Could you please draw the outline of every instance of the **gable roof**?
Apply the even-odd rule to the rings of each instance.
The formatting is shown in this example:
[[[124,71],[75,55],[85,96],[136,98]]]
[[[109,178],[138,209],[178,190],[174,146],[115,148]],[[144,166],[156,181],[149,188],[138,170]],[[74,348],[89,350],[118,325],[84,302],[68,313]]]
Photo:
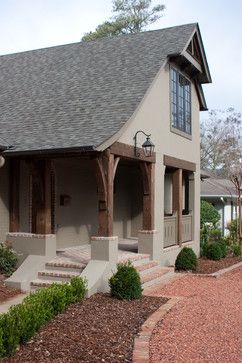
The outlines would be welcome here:
[[[185,49],[194,31],[199,28],[197,24],[189,24],[165,29],[102,39],[97,41],[83,42],[7,55],[0,57],[0,136],[7,144],[14,145],[14,149],[10,149],[5,153],[12,153],[81,148],[85,150],[92,150],[103,143],[120,130],[133,114],[161,67],[171,54],[179,54]]]

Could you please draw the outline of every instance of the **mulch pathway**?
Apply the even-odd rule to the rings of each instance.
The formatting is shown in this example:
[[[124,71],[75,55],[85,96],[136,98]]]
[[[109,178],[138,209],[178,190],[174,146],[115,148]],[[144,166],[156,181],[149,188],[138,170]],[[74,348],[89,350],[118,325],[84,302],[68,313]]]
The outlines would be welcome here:
[[[190,274],[182,275],[172,282],[164,286],[158,286],[151,288],[146,293],[152,296],[179,296],[184,298],[173,307],[157,325],[150,340],[150,363],[203,363],[207,362],[220,363],[241,363],[241,313],[240,309],[241,305],[241,288],[242,268],[240,267],[215,279]]]
[[[8,299],[20,294],[21,292],[21,290],[16,289],[6,286],[4,282],[5,276],[1,274],[0,275],[0,304]]]
[[[1,362],[32,362],[77,363],[91,363],[98,362],[117,363],[132,362],[132,354],[134,338],[140,330],[141,326],[148,316],[158,309],[161,305],[167,302],[168,298],[143,296],[140,300],[126,301],[122,301],[112,298],[107,294],[96,294],[81,302],[70,306],[65,313],[59,315],[50,322],[40,329],[37,335],[28,343],[20,347],[20,349],[13,358],[4,358]]]
[[[194,273],[205,274],[210,274],[222,269],[226,268],[235,264],[242,262],[242,256],[234,257],[232,257],[228,256],[217,261],[206,259],[208,258],[203,257],[198,259],[198,267],[196,272]]]

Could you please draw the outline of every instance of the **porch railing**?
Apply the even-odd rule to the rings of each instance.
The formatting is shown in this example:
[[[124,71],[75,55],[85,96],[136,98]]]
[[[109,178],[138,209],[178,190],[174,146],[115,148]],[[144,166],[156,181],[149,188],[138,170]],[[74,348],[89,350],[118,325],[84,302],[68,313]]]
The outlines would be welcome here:
[[[176,215],[172,215],[174,216],[168,216],[164,217],[164,248],[172,246],[177,244],[178,243],[177,238],[177,219]],[[182,218],[182,242],[187,242],[192,240],[192,214],[187,214],[189,215],[183,215]]]

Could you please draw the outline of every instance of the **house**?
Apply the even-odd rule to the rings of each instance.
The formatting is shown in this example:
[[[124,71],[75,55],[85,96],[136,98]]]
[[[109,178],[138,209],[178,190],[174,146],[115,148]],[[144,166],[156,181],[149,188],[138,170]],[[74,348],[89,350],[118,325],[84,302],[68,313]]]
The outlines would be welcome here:
[[[230,180],[222,178],[212,176],[206,179],[202,179],[201,184],[201,199],[209,202],[216,208],[220,215],[219,227],[221,230],[223,235],[227,235],[229,232],[228,227],[228,223],[237,218],[238,218],[238,208],[237,204],[238,196],[234,184]]]
[[[198,24],[188,24],[170,28],[30,51],[0,57],[0,135],[3,148],[2,155],[6,163],[0,170],[0,231],[2,240],[7,239],[19,253],[23,262],[8,282],[27,290],[32,277],[59,251],[70,247],[90,245],[90,259],[83,273],[88,279],[90,285],[101,289],[117,262],[118,241],[137,241],[139,254],[147,256],[162,266],[174,264],[175,258],[183,246],[189,245],[199,255],[200,165],[199,126],[199,112],[207,109],[201,84],[212,82]]]

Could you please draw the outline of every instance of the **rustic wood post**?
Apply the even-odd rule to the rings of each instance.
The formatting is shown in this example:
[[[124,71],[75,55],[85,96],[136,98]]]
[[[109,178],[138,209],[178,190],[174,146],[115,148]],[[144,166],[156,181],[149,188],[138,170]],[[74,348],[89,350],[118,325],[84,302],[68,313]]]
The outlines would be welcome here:
[[[9,228],[10,232],[19,232],[19,198],[20,176],[20,161],[18,160],[11,160],[10,169],[10,219]]]
[[[41,234],[52,234],[51,215],[51,160],[40,160],[32,164],[32,233]]]
[[[180,246],[182,245],[182,211],[183,203],[182,182],[182,169],[177,169],[173,174],[173,211],[176,212],[177,218],[177,241]]]
[[[155,164],[151,163],[143,162],[141,162],[140,165],[142,175],[143,187],[143,230],[153,230],[154,228],[154,172]]]
[[[95,170],[98,193],[98,224],[99,222],[98,231],[98,236],[103,236],[108,237],[113,236],[113,187],[114,165],[114,155],[110,153],[109,149],[105,150],[100,157],[95,158]]]

